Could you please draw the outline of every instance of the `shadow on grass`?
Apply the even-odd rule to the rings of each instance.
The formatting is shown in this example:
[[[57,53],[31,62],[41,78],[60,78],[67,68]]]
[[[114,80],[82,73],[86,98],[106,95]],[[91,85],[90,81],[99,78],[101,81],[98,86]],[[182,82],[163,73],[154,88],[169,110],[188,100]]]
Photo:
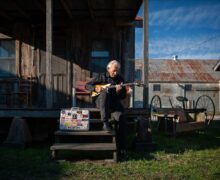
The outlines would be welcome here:
[[[0,157],[0,170],[1,178],[4,179],[38,179],[47,177],[49,180],[52,176],[54,180],[55,179],[59,179],[59,176],[62,170],[62,167],[57,163],[51,161],[50,156],[48,149],[48,147],[44,147],[24,148],[16,148],[1,146],[0,149],[1,156]]]
[[[106,159],[106,154],[98,153],[84,153],[62,152],[60,155],[62,158],[68,160],[59,162],[51,160],[51,153],[49,149],[50,144],[49,146],[48,142],[43,144],[35,144],[25,149],[19,148],[14,148],[0,147],[0,169],[1,179],[60,179],[66,176],[70,176],[73,177],[80,172],[84,172],[86,168],[92,171],[93,165],[93,161],[87,161],[87,159],[93,160],[94,159],[103,159],[104,155]],[[153,131],[153,140],[157,143],[158,147],[155,152],[149,152],[137,153],[129,151],[124,157],[119,158],[120,162],[130,161],[132,164],[132,161],[147,160],[157,160],[157,153],[163,152],[169,154],[181,154],[187,151],[207,150],[212,149],[216,149],[220,147],[220,121],[214,121],[207,130],[202,130],[190,133],[181,134],[176,138],[160,133]],[[71,163],[79,160],[83,161],[79,163]]]
[[[199,130],[191,132],[178,134],[179,135],[175,138],[171,136],[163,134],[158,132],[154,134],[154,138],[155,140],[158,144],[158,150],[160,151],[164,151],[167,153],[182,153],[188,150],[200,150],[211,149],[215,149],[220,147],[220,121],[213,121],[207,129]]]
[[[90,168],[94,164],[91,160],[95,159],[94,153],[88,154],[68,152],[61,152],[60,156],[63,159],[57,159],[56,161],[51,159],[51,152],[49,149],[49,145],[47,141],[42,143],[38,143],[32,144],[25,148],[21,147],[0,145],[0,175],[1,175],[0,179],[32,179],[30,180],[39,179],[49,179],[56,180],[61,179],[67,177],[74,179],[75,176],[79,176],[79,171],[84,171],[84,168]],[[104,154],[99,154],[99,158],[103,158]],[[96,159],[96,163],[100,164],[100,162]],[[90,154],[90,161],[87,159]],[[72,163],[76,161],[78,163]],[[79,158],[84,157],[86,158]]]
[[[207,129],[199,130],[191,132],[183,133],[179,134],[176,138],[170,135],[160,132],[159,133],[156,129],[156,124],[153,124],[153,131],[152,136],[153,134],[153,140],[157,145],[157,149],[153,152],[136,152],[138,153],[132,152],[128,152],[127,156],[126,156],[120,160],[122,161],[135,160],[151,160],[155,158],[153,153],[161,152],[173,154],[181,154],[187,151],[205,150],[212,149],[216,149],[220,147],[220,121],[213,121]]]

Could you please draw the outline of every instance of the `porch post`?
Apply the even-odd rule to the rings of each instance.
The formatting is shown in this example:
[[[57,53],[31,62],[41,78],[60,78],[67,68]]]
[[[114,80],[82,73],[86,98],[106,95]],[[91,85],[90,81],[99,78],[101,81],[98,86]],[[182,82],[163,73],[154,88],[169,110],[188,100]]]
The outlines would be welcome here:
[[[53,21],[52,23],[53,9],[53,5],[52,7],[53,0],[46,0],[46,107],[48,108],[52,108],[52,71],[51,67],[52,53],[52,29]]]
[[[143,89],[143,106],[144,108],[148,108],[149,98],[149,78],[148,74],[149,68],[148,70],[149,65],[149,61],[148,44],[148,19],[149,21],[148,14],[148,0],[143,0],[143,61],[143,71],[144,77],[143,81],[145,85]]]
[[[154,150],[156,148],[156,144],[154,142],[153,144],[151,133],[149,118],[148,98],[149,97],[148,92],[149,86],[148,67],[149,63],[148,58],[148,0],[143,0],[143,25],[143,47],[144,63],[143,61],[144,69],[144,85],[145,83],[143,90],[143,106],[146,113],[147,111],[147,116],[140,116],[138,120],[138,129],[136,141],[135,146],[135,150],[138,151]]]

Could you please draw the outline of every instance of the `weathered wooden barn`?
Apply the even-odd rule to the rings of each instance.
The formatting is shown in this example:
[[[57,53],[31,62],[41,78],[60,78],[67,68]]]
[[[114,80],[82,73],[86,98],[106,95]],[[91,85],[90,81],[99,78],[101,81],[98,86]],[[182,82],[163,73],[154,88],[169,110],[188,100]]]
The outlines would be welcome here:
[[[5,139],[12,126],[13,122],[19,123],[19,119],[24,119],[28,126],[33,140],[39,140],[54,136],[54,132],[57,128],[61,108],[71,107],[75,101],[74,95],[76,94],[77,84],[87,81],[97,73],[105,71],[105,67],[109,60],[116,59],[121,62],[121,73],[127,82],[134,81],[134,62],[134,42],[135,26],[143,26],[144,34],[144,57],[145,61],[144,66],[146,75],[144,79],[145,87],[144,95],[147,100],[148,78],[147,80],[148,68],[148,0],[110,0],[106,1],[100,0],[84,0],[80,1],[74,0],[11,0],[0,2],[0,121],[0,141]],[[91,106],[91,100],[87,93],[81,92],[77,96],[77,106]],[[141,18],[136,18],[137,13],[143,2],[144,12],[143,23]],[[146,131],[145,126],[142,126],[142,131]]]
[[[135,18],[143,0],[111,0],[107,1],[99,0],[84,0],[80,1],[72,0],[13,0],[1,1],[0,10],[0,117],[12,117],[16,116],[27,117],[58,117],[60,108],[71,107],[72,103],[72,90],[76,87],[77,81],[88,81],[94,74],[105,70],[106,63],[112,59],[116,59],[120,61],[122,65],[122,73],[127,81],[133,81],[133,74],[129,74],[134,68],[134,38]],[[77,97],[85,102],[89,102],[88,97]]]
[[[158,95],[161,99],[163,107],[171,107],[169,97],[174,105],[179,105],[179,103],[176,99],[177,96],[185,96],[191,101],[197,102],[196,101],[200,95],[207,95],[211,97],[214,102],[216,109],[216,113],[220,113],[219,99],[220,95],[219,83],[220,79],[220,74],[218,71],[219,65],[218,60],[173,60],[151,59],[149,62],[149,104],[151,99],[154,95]],[[136,69],[135,78],[138,79],[143,78],[142,69],[142,61],[137,59],[136,64]],[[137,95],[136,94],[136,102],[142,98]]]

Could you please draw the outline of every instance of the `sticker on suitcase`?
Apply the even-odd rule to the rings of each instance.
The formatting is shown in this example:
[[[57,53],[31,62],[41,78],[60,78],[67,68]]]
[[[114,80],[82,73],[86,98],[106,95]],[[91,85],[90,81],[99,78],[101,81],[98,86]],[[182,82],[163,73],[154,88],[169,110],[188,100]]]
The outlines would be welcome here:
[[[89,130],[89,110],[81,109],[77,109],[77,111],[74,107],[74,109],[62,109],[60,115],[60,124],[59,126],[60,130],[76,130],[78,131]]]

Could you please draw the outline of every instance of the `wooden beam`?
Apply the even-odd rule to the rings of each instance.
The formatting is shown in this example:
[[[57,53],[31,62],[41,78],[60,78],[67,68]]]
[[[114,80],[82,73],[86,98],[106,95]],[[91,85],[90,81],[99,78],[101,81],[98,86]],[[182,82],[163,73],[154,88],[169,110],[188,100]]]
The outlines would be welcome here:
[[[113,22],[116,23],[116,0],[113,0],[112,3],[112,10]]]
[[[11,0],[12,3],[14,7],[18,10],[21,15],[25,17],[25,18],[30,20],[29,16],[21,7],[19,3],[15,0]]]
[[[10,32],[10,29],[12,28],[6,27],[8,28],[4,27],[0,27],[0,39],[1,37],[1,33],[8,34],[6,33]]]
[[[34,4],[44,13],[46,13],[46,10],[44,6],[37,0],[33,0]]]
[[[16,54],[15,59],[16,69],[15,67],[16,71],[16,75],[19,77],[21,77],[21,62],[20,64],[21,56],[21,41],[19,40],[15,40],[15,44]]]
[[[6,13],[5,14],[4,10],[1,10],[0,13],[0,17],[1,15],[4,19],[5,18],[10,21],[13,21],[13,18]]]
[[[46,0],[46,104],[47,108],[52,108],[53,99],[52,94],[52,33],[53,19],[52,21],[53,13],[53,0]]]
[[[68,38],[67,43],[66,41],[68,49],[67,54],[67,96],[70,103],[71,101],[71,106],[72,104],[72,88],[73,86],[72,81],[73,83],[72,78],[72,73],[73,75],[72,70],[71,53],[70,53],[72,48],[71,45],[71,39]],[[71,37],[71,32],[66,33],[68,34],[68,37]]]
[[[143,89],[143,102],[144,108],[148,108],[149,90],[149,78],[148,73],[149,75],[149,68],[148,70],[149,65],[148,48],[148,0],[143,0],[143,55],[144,63],[143,61],[144,78],[144,83],[145,85]]]
[[[0,39],[12,39],[14,38],[6,34],[0,32]],[[6,28],[2,27],[0,27],[0,30],[8,30]]]
[[[71,19],[73,18],[73,16],[70,8],[69,7],[69,6],[65,0],[60,0],[61,3],[66,12]]]
[[[92,5],[92,1],[91,0],[87,0],[89,10],[92,20],[96,19],[95,18],[93,9]]]
[[[143,0],[136,0],[135,2],[136,4],[134,14],[134,19],[137,14],[141,6],[141,4],[145,1]]]

